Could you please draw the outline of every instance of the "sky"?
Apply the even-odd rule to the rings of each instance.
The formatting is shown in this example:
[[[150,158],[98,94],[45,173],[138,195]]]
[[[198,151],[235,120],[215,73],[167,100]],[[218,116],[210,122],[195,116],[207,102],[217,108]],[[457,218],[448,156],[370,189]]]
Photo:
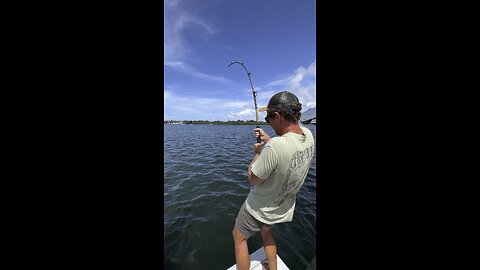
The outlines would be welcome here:
[[[316,0],[164,0],[164,120],[207,120],[211,121],[246,120],[255,120],[254,101],[251,87],[247,74],[241,65],[235,64],[227,68],[232,61],[238,60],[244,63],[250,73],[255,91],[258,91],[257,104],[259,108],[267,105],[270,98],[275,93],[287,90],[297,95],[302,105],[302,111],[316,107]],[[259,121],[264,119],[266,112],[259,112]]]

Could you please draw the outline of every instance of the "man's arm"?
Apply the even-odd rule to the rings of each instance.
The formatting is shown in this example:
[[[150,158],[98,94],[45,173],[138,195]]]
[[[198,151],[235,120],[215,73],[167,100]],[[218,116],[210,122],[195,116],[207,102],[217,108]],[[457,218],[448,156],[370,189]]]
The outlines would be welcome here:
[[[255,152],[254,157],[251,163],[248,167],[248,181],[249,183],[254,185],[262,183],[265,180],[263,180],[255,175],[251,170],[251,168],[253,164],[259,157],[260,156],[259,153]],[[263,148],[263,145],[262,146]]]

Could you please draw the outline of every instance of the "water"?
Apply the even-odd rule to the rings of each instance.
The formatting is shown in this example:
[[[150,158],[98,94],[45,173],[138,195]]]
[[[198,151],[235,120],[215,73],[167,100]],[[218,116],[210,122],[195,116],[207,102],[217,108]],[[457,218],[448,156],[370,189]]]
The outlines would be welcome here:
[[[254,126],[226,125],[171,125],[165,124],[164,130],[164,268],[168,270],[181,269],[193,269],[224,270],[235,264],[234,246],[232,232],[237,214],[249,191],[249,185],[247,181],[247,168],[253,157],[253,146],[255,142],[253,135]],[[293,221],[289,223],[277,224],[272,231],[277,244],[278,254],[291,270],[304,270],[315,254],[316,242],[316,153],[310,171],[301,190],[297,195],[297,201]],[[248,240],[250,254],[262,246],[261,235],[258,233]],[[272,138],[276,133],[268,126],[261,126]],[[316,139],[316,126],[308,125],[309,127]]]

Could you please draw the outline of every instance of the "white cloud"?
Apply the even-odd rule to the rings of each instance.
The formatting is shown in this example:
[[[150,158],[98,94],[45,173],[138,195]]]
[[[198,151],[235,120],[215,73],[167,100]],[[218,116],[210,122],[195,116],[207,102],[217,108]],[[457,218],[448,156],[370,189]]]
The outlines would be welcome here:
[[[209,75],[195,69],[189,63],[189,59],[194,57],[194,49],[191,43],[188,42],[186,38],[188,34],[194,33],[195,37],[206,40],[217,32],[214,26],[210,24],[205,20],[201,18],[196,14],[188,10],[186,5],[182,5],[182,1],[176,0],[164,0],[164,66],[172,68],[176,71],[185,73],[204,80],[222,83],[231,83],[231,81],[222,77]],[[187,33],[188,29],[193,31]]]
[[[216,98],[201,98],[189,96],[181,96],[176,94],[171,90],[164,89],[164,119],[169,120],[223,120],[230,115],[236,119],[233,120],[242,119],[253,119],[248,117],[249,113],[250,104],[246,101],[240,100],[227,100]],[[234,113],[231,112],[239,110],[241,111],[238,116]],[[253,109],[250,110],[254,113]]]
[[[286,90],[295,94],[299,99],[302,104],[302,112],[310,108],[316,107],[316,58],[307,68],[302,66],[296,69],[293,74],[285,78],[268,83],[267,86],[270,88],[274,88],[279,90],[272,90],[264,94],[268,96],[266,103],[268,103],[269,98],[274,94],[278,92]]]
[[[247,120],[252,119],[251,116],[255,116],[255,110],[251,108],[247,108],[239,112],[235,113],[236,112],[232,112],[226,117],[233,118],[244,119],[246,118]]]
[[[213,81],[226,84],[232,84],[232,81],[222,77],[210,75],[205,74],[194,69],[190,67],[186,66],[184,66],[183,68],[182,66],[182,71],[187,74],[189,74],[195,77],[206,80]]]
[[[181,1],[168,0],[164,0],[164,60],[167,64],[180,62],[186,55],[189,50],[185,40],[182,33],[187,25],[184,22],[187,15],[186,11],[180,6]]]

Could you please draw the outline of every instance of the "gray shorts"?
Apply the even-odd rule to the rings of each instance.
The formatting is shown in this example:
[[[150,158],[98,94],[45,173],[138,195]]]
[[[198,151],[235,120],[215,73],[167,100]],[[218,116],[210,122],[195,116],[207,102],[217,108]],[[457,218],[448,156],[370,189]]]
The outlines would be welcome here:
[[[240,232],[248,238],[252,236],[256,233],[260,231],[263,226],[267,227],[272,229],[273,225],[266,224],[261,222],[256,219],[247,211],[245,203],[245,201],[239,211],[238,215],[236,219],[235,226]]]

